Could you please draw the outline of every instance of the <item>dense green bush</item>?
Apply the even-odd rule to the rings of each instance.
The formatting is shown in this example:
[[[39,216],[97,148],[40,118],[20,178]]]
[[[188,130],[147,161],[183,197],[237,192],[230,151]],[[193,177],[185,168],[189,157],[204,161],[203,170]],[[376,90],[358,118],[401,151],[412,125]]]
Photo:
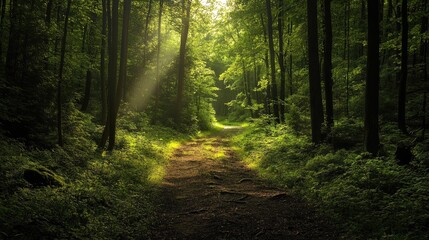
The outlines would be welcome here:
[[[255,169],[264,177],[270,179],[280,186],[289,188],[320,207],[325,213],[339,223],[345,231],[345,238],[362,239],[425,239],[429,233],[427,227],[429,220],[429,181],[427,164],[428,148],[427,142],[417,144],[414,150],[416,161],[407,166],[398,166],[394,158],[394,151],[386,151],[385,156],[374,158],[365,153],[361,153],[361,146],[355,144],[349,145],[347,149],[336,150],[338,146],[327,144],[315,146],[305,137],[298,135],[288,127],[281,125],[276,127],[269,125],[256,123],[234,139],[235,144],[242,148],[241,154],[250,167]],[[360,128],[360,124],[354,123],[339,124],[334,134],[336,138],[353,141],[353,136],[357,136]],[[384,136],[386,146],[394,145],[397,139],[392,132],[391,138]],[[344,125],[354,133],[341,132]]]
[[[147,234],[149,224],[153,221],[154,213],[153,203],[157,193],[154,183],[162,179],[166,162],[177,142],[187,137],[167,127],[149,125],[144,114],[123,111],[118,121],[118,147],[113,153],[96,151],[96,146],[93,136],[99,135],[102,128],[92,123],[88,115],[73,110],[69,115],[73,117],[66,125],[66,144],[64,148],[37,149],[25,146],[18,142],[1,136],[0,141],[1,162],[0,167],[0,221],[1,229],[0,238],[46,239],[139,239]],[[47,169],[66,181],[61,187],[47,187],[33,186],[24,180],[23,171],[30,168]]]

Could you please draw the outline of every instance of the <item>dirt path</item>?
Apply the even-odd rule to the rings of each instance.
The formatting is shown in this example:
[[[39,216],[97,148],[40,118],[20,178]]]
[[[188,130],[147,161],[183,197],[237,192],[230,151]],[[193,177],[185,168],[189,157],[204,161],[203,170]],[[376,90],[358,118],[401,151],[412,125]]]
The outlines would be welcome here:
[[[336,239],[337,237],[332,227],[322,218],[316,215],[315,211],[304,202],[286,191],[273,187],[259,178],[255,173],[244,166],[229,145],[230,136],[240,130],[236,128],[227,128],[220,132],[207,137],[200,138],[187,143],[177,150],[169,165],[166,177],[162,185],[163,188],[160,201],[160,224],[153,229],[151,239],[241,239],[245,240],[256,239]]]

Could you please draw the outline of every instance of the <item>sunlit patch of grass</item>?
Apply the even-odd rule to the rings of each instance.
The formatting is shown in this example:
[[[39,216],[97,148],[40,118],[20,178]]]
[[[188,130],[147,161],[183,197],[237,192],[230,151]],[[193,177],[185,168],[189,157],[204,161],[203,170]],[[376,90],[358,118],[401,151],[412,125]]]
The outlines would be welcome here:
[[[156,183],[154,184],[160,183],[163,179],[166,173],[165,168],[164,166],[156,165],[157,166],[153,166],[149,171],[149,174],[148,179],[150,183]]]
[[[212,152],[216,149],[209,143],[205,144],[203,144],[202,147],[204,150],[211,152]]]
[[[215,160],[225,160],[227,157],[224,150],[222,149],[221,149],[215,153],[213,157],[214,157]]]

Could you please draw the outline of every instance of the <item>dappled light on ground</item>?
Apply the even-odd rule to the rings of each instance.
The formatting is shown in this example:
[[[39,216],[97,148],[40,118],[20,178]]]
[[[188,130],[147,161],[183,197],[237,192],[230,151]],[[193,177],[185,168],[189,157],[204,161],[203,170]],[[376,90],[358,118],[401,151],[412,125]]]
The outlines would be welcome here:
[[[205,137],[198,138],[185,144],[176,150],[168,166],[166,175],[162,185],[159,206],[160,218],[153,227],[150,239],[314,239],[335,239],[337,236],[331,225],[304,201],[285,190],[270,186],[268,182],[261,180],[254,172],[243,165],[229,143],[231,136],[236,134],[242,128],[239,126],[224,126],[223,130]]]

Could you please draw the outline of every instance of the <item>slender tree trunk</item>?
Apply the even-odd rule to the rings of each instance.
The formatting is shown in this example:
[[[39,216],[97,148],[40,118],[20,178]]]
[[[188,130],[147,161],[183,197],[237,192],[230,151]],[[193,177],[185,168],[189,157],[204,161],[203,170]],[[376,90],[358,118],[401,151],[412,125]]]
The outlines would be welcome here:
[[[62,147],[63,145],[62,121],[62,91],[63,73],[65,61],[66,44],[67,40],[68,27],[69,19],[71,4],[71,0],[67,0],[67,5],[64,23],[63,34],[61,46],[61,53],[60,64],[58,80],[57,93],[57,127],[58,141],[58,145]]]
[[[114,106],[113,107],[113,111],[109,127],[109,142],[107,150],[112,151],[115,145],[116,129],[116,122],[119,109],[122,98],[126,80],[127,72],[128,48],[128,35],[129,23],[131,7],[131,0],[124,0],[123,21],[122,31],[121,50],[120,57],[119,74],[119,78],[117,83],[115,100],[112,102]],[[112,18],[115,19],[115,14],[113,11]]]
[[[0,23],[0,39],[3,39],[3,30],[4,20],[6,8],[7,7],[6,0],[1,0],[2,6],[1,10]],[[3,61],[3,41],[0,41],[0,63],[4,62]]]
[[[289,51],[289,73],[288,71],[289,77],[288,75],[289,81],[289,93],[291,97],[293,94],[293,56],[291,48],[291,39],[293,32],[293,23],[291,19],[289,27],[289,37],[287,46]]]
[[[403,133],[407,133],[406,124],[406,91],[407,87],[408,65],[408,0],[402,0],[401,16],[402,20],[402,34],[401,57],[401,77],[399,86],[398,105],[398,127]]]
[[[80,110],[83,112],[87,111],[88,105],[89,107],[90,95],[91,85],[92,75],[89,69],[86,72],[85,84],[84,91],[81,108]],[[87,22],[84,27],[83,32],[81,49],[81,53],[84,54],[86,53],[88,48],[87,44],[89,40],[87,40],[89,34],[88,33],[89,29],[89,25]],[[82,64],[81,66],[82,70],[84,67]]]
[[[324,43],[324,54],[323,77],[325,84],[326,120],[327,124],[327,128],[330,129],[334,125],[333,110],[333,99],[332,88],[333,84],[332,75],[332,35],[331,4],[331,0],[324,0],[324,38],[325,36]]]
[[[278,55],[280,72],[280,121],[283,122],[285,121],[285,112],[286,90],[286,71],[284,57],[284,44],[283,40],[284,10],[284,5],[283,0],[278,0],[279,8],[278,24],[279,44],[279,51]]]
[[[349,77],[350,67],[350,0],[346,0],[348,1],[345,4],[345,17],[344,21],[345,26],[344,47],[344,58],[347,62],[346,73],[346,112],[347,118],[349,115],[349,101],[350,95],[349,91],[350,85],[349,81],[350,81]],[[364,10],[364,1],[362,0],[362,3],[363,7],[362,7]]]
[[[10,26],[8,44],[7,54],[6,59],[5,70],[9,81],[14,82],[16,79],[17,64],[18,48],[19,43],[20,39],[20,35],[18,33],[17,24],[19,20],[18,17],[18,0],[10,0],[10,11],[9,9],[10,17]]]
[[[112,0],[111,17],[109,31],[110,38],[109,51],[108,76],[108,113],[107,122],[103,134],[102,141],[99,147],[104,147],[108,135],[109,143],[108,150],[113,150],[109,147],[113,147],[115,142],[116,118],[115,114],[116,106],[117,74],[118,45],[118,26],[119,4],[119,0]],[[110,4],[108,0],[108,10]]]
[[[308,38],[308,46],[309,68],[309,75],[310,97],[311,120],[312,136],[312,141],[317,144],[322,141],[322,137],[321,130],[323,119],[323,108],[321,92],[320,68],[319,61],[318,36],[317,4],[317,0],[307,0]]]
[[[242,62],[243,80],[243,88],[246,98],[246,102],[247,106],[249,109],[250,114],[253,119],[254,115],[252,108],[252,101],[250,93],[249,79],[249,75],[244,62]]]
[[[156,80],[155,101],[155,109],[154,114],[153,121],[155,124],[158,120],[159,108],[159,102],[161,93],[161,89],[160,68],[160,56],[162,39],[161,38],[162,19],[163,5],[163,0],[160,0],[159,3],[158,23],[157,36],[157,45],[156,66]]]
[[[152,9],[152,4],[153,0],[149,0],[148,5],[148,10],[145,21],[144,36],[144,50],[143,63],[143,67],[147,67],[146,66],[147,61],[148,43],[149,25],[151,17]]]
[[[424,84],[426,87],[428,80],[427,61],[428,41],[426,38],[421,42],[421,53],[423,60],[423,78]],[[422,128],[421,137],[423,141],[425,139],[426,127],[427,97],[427,88],[424,89],[422,104]],[[422,17],[421,28],[421,34],[424,35],[428,30],[428,19],[427,15],[426,15]],[[423,0],[423,9],[426,13],[427,7],[427,0]]]
[[[90,99],[91,90],[92,80],[92,74],[91,70],[88,69],[86,72],[85,86],[84,97],[82,103],[81,110],[82,112],[86,112],[88,110]]]
[[[367,69],[367,73],[365,97],[365,103],[364,142],[365,150],[376,156],[379,149],[379,97],[380,68],[379,55],[380,34],[379,19],[379,5],[378,1],[371,0],[367,0],[368,6],[368,48]]]
[[[273,108],[275,121],[278,123],[280,122],[279,109],[279,100],[277,92],[276,72],[275,65],[275,52],[274,47],[273,30],[272,23],[273,25],[271,6],[271,0],[266,0],[267,18],[268,16],[267,27],[267,32],[269,44],[270,59],[271,75],[271,94],[273,102]]]
[[[182,26],[181,41],[179,57],[178,72],[178,80],[177,85],[178,87],[176,105],[176,123],[181,123],[182,113],[184,105],[183,100],[184,95],[185,79],[186,55],[186,51],[188,35],[190,22],[190,14],[191,4],[192,4],[191,0],[182,0]]]
[[[269,58],[269,54],[268,50],[265,51],[264,60],[266,72],[267,86],[266,91],[266,95],[264,101],[265,108],[266,114],[271,114],[271,106],[270,102],[271,98],[271,88],[270,77]],[[264,35],[264,41],[265,45],[268,45],[267,34],[267,32],[266,27],[264,22],[264,18],[262,14],[260,14],[261,22],[262,27]]]
[[[100,66],[100,74],[101,106],[101,121],[102,123],[106,123],[107,119],[107,102],[106,89],[105,56],[106,52],[107,24],[107,12],[106,8],[107,8],[106,0],[102,0],[102,33],[101,31],[102,37],[101,41]]]
[[[45,23],[48,25],[50,25],[52,16],[53,4],[53,0],[49,0],[47,4],[46,12],[45,17]]]

